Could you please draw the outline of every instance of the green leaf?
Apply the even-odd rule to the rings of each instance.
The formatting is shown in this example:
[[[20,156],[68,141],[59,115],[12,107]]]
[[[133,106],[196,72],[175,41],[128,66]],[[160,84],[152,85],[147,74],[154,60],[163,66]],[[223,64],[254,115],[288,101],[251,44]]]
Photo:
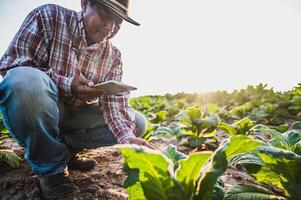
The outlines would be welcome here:
[[[179,161],[187,158],[188,156],[176,150],[176,146],[171,144],[169,145],[163,150],[163,154],[173,162],[174,166],[174,170],[178,169]]]
[[[233,136],[229,139],[224,141],[214,153],[210,163],[210,167],[207,168],[205,172],[201,177],[198,184],[198,188],[194,200],[206,200],[211,199],[214,186],[219,178],[225,171],[227,167],[228,163],[227,159],[230,157],[235,155],[252,151],[263,144],[263,143],[256,141],[249,136],[240,135],[236,136]]]
[[[154,131],[153,135],[169,135],[176,136],[173,130],[172,130],[168,127],[161,127],[157,128],[155,132]]]
[[[273,146],[279,148],[284,149],[286,150],[290,148],[288,144],[288,142],[285,134],[283,134],[274,129],[270,129],[269,127],[262,125],[257,125],[252,128],[252,131],[259,133],[260,134],[267,135],[272,139],[268,142]]]
[[[133,169],[131,170],[125,163],[123,170],[127,172],[128,176],[124,184],[124,187],[129,194],[132,194],[129,196],[129,200],[146,200],[146,198],[144,195],[143,189],[140,181],[139,180],[139,170],[137,169]]]
[[[199,119],[200,117],[201,119],[203,115],[201,110],[198,108],[193,107],[189,107],[188,109],[187,107],[187,113],[191,121],[195,121]]]
[[[212,196],[211,195],[211,200],[224,200],[225,193],[225,189],[223,187],[224,184],[223,183],[220,178],[215,185],[213,189]]]
[[[289,197],[289,199],[299,199],[301,196],[301,192],[300,188],[301,182],[301,157],[294,153],[269,146],[264,146],[259,149],[259,155],[264,164],[258,173],[254,174],[254,175],[258,181],[275,185],[280,188],[284,190]]]
[[[247,118],[243,118],[243,119],[235,123],[236,131],[237,129],[237,134],[239,134],[246,135],[249,130],[254,126],[253,122],[251,120]]]
[[[207,139],[208,138],[202,137],[189,137],[187,141],[187,146],[191,147],[192,148],[198,147],[205,143]]]
[[[232,136],[228,147],[226,149],[226,154],[227,158],[230,158],[232,156],[248,152],[250,152],[260,146],[264,145],[264,143],[262,142],[256,141],[252,138],[250,136],[238,135],[236,136]]]
[[[245,168],[248,172],[249,173],[255,173],[259,171],[260,169],[264,164],[262,160],[261,160],[259,156],[253,153],[248,153],[244,154],[239,154],[235,156],[231,157],[229,161],[232,166],[241,166]]]
[[[218,113],[219,109],[218,105],[217,104],[209,103],[207,106],[208,112],[214,114]]]
[[[289,147],[290,148],[286,150],[292,150],[293,146],[300,141],[301,141],[301,130],[290,130],[292,131],[288,131],[285,133],[286,141]]]
[[[293,123],[291,128],[294,129],[301,129],[301,121],[297,121]]]
[[[143,190],[144,195],[143,197],[140,191],[139,193],[141,196],[136,197],[141,199],[145,198],[151,200],[182,200],[183,195],[183,191],[181,187],[176,180],[173,174],[172,165],[165,157],[158,152],[144,148],[136,146],[127,147],[121,148],[121,152],[125,159],[125,163],[130,170],[139,170],[139,182],[137,181],[136,183],[140,183]],[[132,192],[135,191],[130,186],[127,190],[131,198],[134,195],[139,195]],[[138,187],[137,184],[132,184],[132,187]]]
[[[301,156],[301,141],[299,141],[299,142],[295,144],[292,150],[293,152]]]
[[[289,125],[287,124],[281,124],[283,125],[278,125],[280,126],[276,127],[276,130],[282,133],[286,132],[289,128]]]
[[[20,165],[21,158],[14,152],[12,150],[0,149],[0,161],[3,161],[10,165],[10,166],[14,168],[18,168]]]
[[[230,136],[236,135],[236,131],[235,127],[226,123],[222,122],[220,122],[218,126],[218,128],[228,133],[229,133]]]
[[[212,154],[213,153],[207,152],[208,153],[203,152],[200,152],[196,153],[190,154],[188,158],[184,160],[179,161],[179,167],[176,171],[176,175],[177,179],[184,190],[185,191],[185,195],[184,199],[191,199],[191,197],[195,189],[196,182],[198,179],[200,175],[201,170],[205,163],[207,163],[209,158]]]
[[[259,186],[242,184],[237,184],[226,191],[225,197],[224,200],[285,200],[285,198],[284,197],[280,197],[275,194],[271,191],[265,188]]]
[[[197,185],[197,190],[193,199],[196,200],[208,200],[212,197],[215,184],[216,184],[219,177],[223,174],[226,169],[228,164],[225,152],[226,147],[229,145],[229,141],[227,139],[225,142],[221,144],[217,150],[215,151],[213,155],[209,166],[206,170],[204,174],[201,176],[199,181]]]

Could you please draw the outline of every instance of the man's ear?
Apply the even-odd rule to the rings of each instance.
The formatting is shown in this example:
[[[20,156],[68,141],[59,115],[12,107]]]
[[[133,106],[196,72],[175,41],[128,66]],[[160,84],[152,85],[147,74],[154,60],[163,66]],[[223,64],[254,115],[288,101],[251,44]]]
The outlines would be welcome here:
[[[88,0],[81,0],[81,3],[82,11],[85,12],[88,6]]]

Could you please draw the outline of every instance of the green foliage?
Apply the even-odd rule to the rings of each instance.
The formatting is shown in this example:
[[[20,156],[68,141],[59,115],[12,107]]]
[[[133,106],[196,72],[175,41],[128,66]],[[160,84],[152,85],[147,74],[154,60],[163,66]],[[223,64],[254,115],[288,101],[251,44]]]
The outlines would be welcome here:
[[[218,179],[225,171],[228,164],[227,158],[228,159],[233,156],[251,151],[262,145],[261,142],[254,141],[251,137],[241,135],[237,136],[231,136],[230,140],[226,140],[223,144],[221,144],[212,157],[210,164],[210,167],[207,168],[205,172],[201,177],[198,184],[198,188],[196,196],[196,199],[201,200],[206,200],[211,198],[213,194],[213,189]]]
[[[201,169],[208,160],[211,154],[212,153],[197,153],[189,155],[186,159],[181,159],[186,156],[180,156],[177,161],[179,166],[174,172],[173,163],[167,158],[158,152],[135,146],[123,148],[120,150],[125,159],[125,163],[127,167],[128,178],[125,186],[127,191],[130,195],[130,199],[152,199],[150,200],[162,199],[171,200],[176,199],[183,200],[192,198],[197,179],[198,179]],[[174,152],[169,154],[179,155]]]
[[[202,176],[198,178],[194,189],[186,184],[185,188],[177,179],[175,171],[181,169],[180,163],[190,159],[182,155],[177,155],[175,147],[171,147],[165,153],[163,157],[168,163],[169,173],[169,178],[165,180],[170,191],[179,193],[181,198],[185,199],[192,194],[191,199],[222,200],[224,194],[223,187],[217,184],[219,176],[223,173],[228,163],[237,166],[242,166],[259,181],[275,185],[283,189],[288,197],[294,200],[300,197],[300,181],[299,157],[301,153],[301,84],[288,92],[276,92],[263,83],[256,86],[250,86],[241,90],[236,90],[230,93],[223,91],[212,92],[204,94],[191,94],[179,93],[175,95],[155,96],[146,96],[131,100],[132,106],[143,113],[150,121],[147,137],[150,141],[155,136],[174,137],[191,147],[207,147],[212,146],[214,150],[218,144],[215,132],[218,128],[230,134],[232,143],[222,143],[215,152]],[[270,195],[273,200],[274,195],[254,186],[243,186],[239,185],[233,187],[231,198],[242,199],[260,199]],[[131,187],[127,187],[127,191],[136,188],[135,192],[143,194],[142,199],[160,199],[169,199],[163,184],[159,185],[165,192],[165,196],[145,196],[147,181],[140,181],[141,171],[137,168],[130,168],[131,172],[137,176]],[[255,141],[245,135],[254,135]],[[257,147],[264,143],[264,147]],[[134,199],[132,194],[129,199]],[[241,147],[250,148],[246,150]],[[251,195],[260,195],[255,197]],[[193,180],[190,184],[194,184]]]
[[[138,147],[132,147],[130,148],[122,148],[121,151],[130,172],[128,175],[130,179],[135,180],[138,174],[138,178],[136,182],[129,181],[126,183],[132,183],[125,186],[128,193],[129,191],[132,200],[137,199],[147,199],[162,200],[160,199],[173,200],[171,199],[179,200],[183,199],[184,193],[176,180],[171,168],[172,164],[163,156],[157,152],[148,150]],[[131,170],[138,171],[135,175]],[[140,192],[136,193],[136,190]]]
[[[251,174],[251,173],[255,173],[259,171],[260,169],[264,164],[262,160],[261,160],[259,156],[254,153],[248,153],[244,154],[239,154],[236,156],[232,157],[229,161],[232,166],[236,166],[243,167]]]
[[[283,197],[278,196],[271,191],[265,188],[258,186],[254,185],[238,184],[237,184],[226,191],[226,192],[224,200],[285,200],[285,198]]]
[[[249,119],[248,118],[244,118],[232,124],[228,124],[223,122],[219,123],[218,128],[228,133],[232,136],[235,135],[247,135],[250,129],[254,126],[253,122]]]
[[[21,158],[15,153],[13,151],[4,149],[0,149],[0,161],[3,161],[10,165],[10,166],[14,168],[18,168],[20,165]]]
[[[184,154],[176,150],[176,146],[172,145],[168,145],[164,151],[163,150],[163,155],[164,155],[172,161],[174,165],[174,171],[178,168],[179,164],[179,161],[187,158],[187,155]]]
[[[300,188],[301,182],[301,156],[298,155],[292,152],[287,151],[269,146],[260,147],[260,151],[259,155],[264,164],[258,172],[254,175],[258,181],[265,183],[269,183],[277,186],[285,191],[288,196],[288,199],[293,200],[299,199],[301,196],[301,192]]]
[[[125,159],[124,161],[127,168],[128,178],[125,184],[126,190],[129,194],[131,199],[167,199],[196,200],[209,199],[213,197],[218,198],[214,191],[219,192],[223,190],[218,183],[218,179],[226,169],[228,163],[227,159],[237,154],[251,151],[255,148],[261,145],[261,143],[257,142],[246,136],[235,136],[228,140],[215,152],[213,157],[211,152],[197,152],[186,156],[176,152],[175,148],[171,146],[166,149],[165,152],[171,160],[166,157],[159,152],[135,146],[125,147],[120,150]],[[211,158],[208,167],[201,176],[201,172],[205,165],[209,160]],[[174,168],[174,163],[179,166]]]
[[[276,148],[279,148],[285,150],[294,152],[294,151],[298,149],[299,142],[301,141],[301,130],[297,130],[293,129],[287,131],[283,133],[280,132],[274,129],[268,127],[264,125],[255,125],[257,126],[253,127],[252,131],[258,134],[267,135],[271,138],[267,143],[268,144]]]
[[[292,124],[292,129],[297,129],[301,130],[301,121],[297,121]]]

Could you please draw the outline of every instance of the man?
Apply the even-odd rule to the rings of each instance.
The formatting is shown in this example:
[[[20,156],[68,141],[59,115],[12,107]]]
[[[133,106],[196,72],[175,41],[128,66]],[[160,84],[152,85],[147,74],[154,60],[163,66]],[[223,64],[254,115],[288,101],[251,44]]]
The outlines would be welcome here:
[[[77,12],[55,5],[46,5],[35,9],[28,15],[4,55],[0,61],[0,71],[4,77],[0,85],[0,107],[4,122],[11,135],[18,143],[26,149],[25,158],[39,178],[43,196],[47,199],[66,198],[79,190],[65,173],[67,164],[70,169],[89,170],[95,166],[95,161],[91,159],[83,159],[75,155],[84,148],[95,148],[119,143],[124,144],[136,144],[151,147],[147,142],[135,136],[141,136],[145,131],[145,118],[140,114],[134,112],[128,104],[128,92],[116,95],[106,95],[104,91],[91,87],[95,84],[109,80],[121,81],[122,75],[122,65],[120,52],[109,41],[119,30],[121,22],[125,20],[136,25],[140,25],[127,15],[128,7],[128,0],[81,0],[82,11]],[[94,101],[98,98],[98,102]]]

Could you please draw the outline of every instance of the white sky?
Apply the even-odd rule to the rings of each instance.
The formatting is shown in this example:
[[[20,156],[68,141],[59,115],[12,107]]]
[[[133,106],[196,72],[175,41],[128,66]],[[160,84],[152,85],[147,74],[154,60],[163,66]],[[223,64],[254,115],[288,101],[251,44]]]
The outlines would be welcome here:
[[[124,66],[124,82],[137,86],[139,91],[133,92],[133,96],[152,94],[163,94],[167,92],[202,92],[223,89],[231,90],[243,88],[248,84],[266,83],[278,90],[290,90],[300,82],[301,72],[301,0],[296,0],[168,0],[131,0],[130,16],[143,25],[138,27],[125,23],[113,43],[122,51]],[[76,10],[80,10],[80,0],[0,0],[0,54],[2,55],[27,14],[34,8],[45,3],[55,3]]]

